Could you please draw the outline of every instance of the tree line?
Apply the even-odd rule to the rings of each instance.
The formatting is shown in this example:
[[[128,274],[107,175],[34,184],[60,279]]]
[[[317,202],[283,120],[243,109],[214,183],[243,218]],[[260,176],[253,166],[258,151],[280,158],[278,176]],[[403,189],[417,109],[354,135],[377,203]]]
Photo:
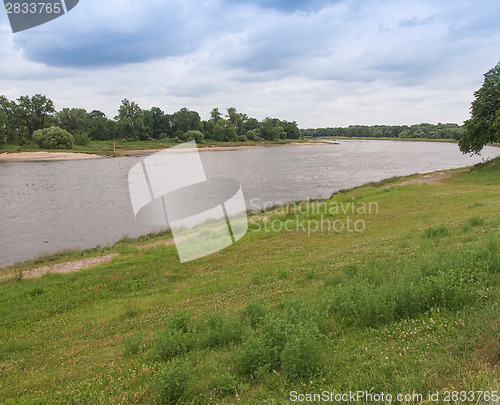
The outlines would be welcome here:
[[[239,112],[234,108],[228,108],[225,114],[221,113],[218,108],[212,109],[209,120],[202,120],[198,112],[183,108],[171,114],[166,113],[158,107],[143,109],[136,103],[127,99],[122,100],[116,116],[111,119],[98,109],[89,112],[81,108],[65,108],[56,112],[53,101],[40,93],[33,96],[22,96],[15,100],[10,100],[0,95],[0,143],[11,142],[22,145],[31,142],[36,131],[52,127],[58,127],[73,135],[77,144],[89,140],[105,140],[124,139],[132,141],[170,138],[179,141],[184,141],[194,139],[198,142],[202,142],[206,139],[218,141],[257,141],[264,140],[273,141],[281,139],[300,139],[302,135],[296,123],[268,117],[261,121]]]
[[[464,130],[463,126],[453,123],[437,124],[421,123],[423,124],[397,126],[381,125],[370,126],[352,125],[348,127],[344,127],[308,129],[301,130],[304,137],[332,137],[365,138],[393,138],[406,139],[410,138],[425,139],[449,139],[460,140]]]
[[[408,126],[396,126],[380,125],[370,126],[352,125],[346,128],[335,127],[299,130],[297,123],[268,117],[261,121],[239,112],[234,108],[229,108],[224,115],[216,107],[211,111],[210,119],[203,121],[197,112],[184,108],[171,114],[167,114],[159,108],[141,109],[138,104],[127,99],[122,100],[117,116],[111,119],[98,109],[89,112],[81,108],[65,108],[56,112],[53,101],[43,95],[23,96],[13,101],[0,94],[0,144],[7,142],[15,142],[21,145],[35,141],[40,145],[71,145],[74,140],[78,144],[85,144],[91,140],[101,140],[124,139],[128,140],[173,139],[179,142],[193,139],[200,143],[207,139],[218,141],[251,141],[289,139],[299,139],[305,137],[417,138],[438,139],[454,139],[459,141],[460,150],[465,153],[479,153],[487,143],[500,143],[500,62],[485,74],[482,87],[474,93],[475,98],[471,106],[471,118],[461,126],[451,123],[434,125],[426,123]]]

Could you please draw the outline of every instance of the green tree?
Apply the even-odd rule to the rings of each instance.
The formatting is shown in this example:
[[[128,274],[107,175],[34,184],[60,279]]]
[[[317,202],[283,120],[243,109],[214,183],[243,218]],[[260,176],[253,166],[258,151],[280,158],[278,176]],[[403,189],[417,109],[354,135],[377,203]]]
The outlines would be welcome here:
[[[91,139],[96,140],[110,140],[116,138],[116,122],[107,118],[103,112],[97,110],[93,110],[92,112],[88,113],[87,118],[87,126],[89,135]]]
[[[493,142],[500,142],[500,62],[484,75],[484,81],[482,87],[474,93],[475,99],[472,103],[471,108],[471,118],[464,123],[464,131],[459,143],[460,150],[464,153],[479,153],[486,144]]]
[[[41,94],[36,94],[32,97],[26,96],[22,96],[18,98],[17,109],[16,113],[19,126],[25,126],[27,129],[26,137],[30,138],[35,131],[49,126],[54,123],[54,117],[55,109],[52,100]]]
[[[285,137],[288,139],[300,139],[303,137],[300,131],[296,122],[294,121],[290,122],[286,121],[282,121],[282,125],[285,132]]]
[[[7,115],[5,111],[0,110],[0,145],[2,145],[7,142],[8,126],[9,124]]]
[[[175,113],[171,115],[170,119],[172,124],[173,134],[174,138],[176,136],[180,138],[189,130],[201,130],[201,119],[197,111],[191,111],[186,108],[182,108],[182,109]]]
[[[204,142],[204,135],[201,131],[193,130],[188,130],[184,135],[185,140],[193,140],[198,144],[200,144]]]
[[[263,120],[262,125],[261,134],[264,139],[273,141],[274,140],[282,139],[285,137],[285,133],[284,129],[279,120],[267,117]]]
[[[137,103],[129,101],[128,99],[123,99],[119,108],[118,115],[115,119],[117,120],[117,132],[119,137],[134,140],[145,140],[149,138],[145,131],[144,119],[144,115],[142,110]]]
[[[238,136],[242,136],[244,135],[246,131],[245,127],[245,123],[248,119],[248,116],[246,114],[238,113],[236,109],[232,107],[227,110],[227,116],[229,120],[234,126],[236,130],[236,132]]]
[[[160,108],[156,107],[152,107],[151,110],[144,110],[144,122],[147,129],[151,137],[155,139],[159,139],[162,133],[167,134],[171,132],[170,122],[169,118]]]
[[[73,134],[78,133],[85,133],[88,129],[88,115],[86,109],[76,108],[63,108],[62,110],[56,113],[56,117],[57,121],[59,127],[64,129]]]

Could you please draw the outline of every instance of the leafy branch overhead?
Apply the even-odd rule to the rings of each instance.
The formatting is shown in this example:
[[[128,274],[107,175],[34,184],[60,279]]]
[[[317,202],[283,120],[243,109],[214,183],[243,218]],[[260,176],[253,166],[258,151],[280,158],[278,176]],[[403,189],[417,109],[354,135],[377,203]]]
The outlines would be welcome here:
[[[479,90],[474,93],[475,99],[472,103],[471,110],[471,118],[464,123],[465,131],[459,143],[460,148],[462,152],[467,153],[472,152],[478,154],[487,143],[500,143],[500,61],[496,66],[486,73],[483,85]]]

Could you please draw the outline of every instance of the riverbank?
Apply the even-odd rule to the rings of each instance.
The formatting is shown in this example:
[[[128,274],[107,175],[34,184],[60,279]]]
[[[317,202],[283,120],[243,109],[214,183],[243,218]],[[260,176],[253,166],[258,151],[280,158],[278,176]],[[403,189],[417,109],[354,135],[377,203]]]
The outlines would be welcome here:
[[[82,252],[84,257],[118,254],[107,263],[68,274],[48,274],[30,279],[23,277],[23,271],[76,260],[79,251],[2,269],[1,273],[17,271],[17,277],[0,280],[0,321],[3,325],[0,346],[0,395],[7,403],[34,402],[191,403],[286,403],[292,390],[300,394],[359,391],[372,393],[425,395],[438,392],[442,399],[447,391],[499,391],[500,275],[500,244],[498,206],[500,199],[500,159],[468,169],[391,179],[334,194],[331,199],[264,213],[250,218],[250,232],[237,243],[220,252],[180,265],[174,245],[164,242],[172,237],[168,233],[135,241],[124,240],[110,249]],[[348,231],[347,217],[358,229]]]
[[[90,159],[103,158],[104,156],[93,154],[80,153],[62,152],[51,152],[42,151],[38,152],[24,152],[4,153],[0,153],[0,162],[19,162],[48,161],[71,160],[79,160]]]
[[[333,140],[337,139],[342,140],[375,140],[398,141],[421,142],[441,142],[454,143],[458,143],[458,140],[454,139],[444,138],[439,139],[423,138],[407,138],[385,137],[319,137],[317,138],[305,138],[310,140],[312,139]]]
[[[106,141],[105,145],[99,143],[91,148],[86,148],[75,146],[75,149],[66,151],[52,151],[48,150],[42,151],[32,149],[25,151],[10,150],[5,152],[0,152],[0,162],[19,161],[43,161],[74,160],[89,159],[109,157],[132,156],[155,153],[169,147],[175,146],[175,144],[166,144],[162,147],[156,147],[152,148],[150,142],[135,143],[131,142],[124,145],[121,143],[113,149],[113,145]],[[326,144],[326,142],[319,140],[302,141],[292,140],[274,143],[272,142],[253,143],[247,144],[225,143],[203,144],[198,145],[199,151],[212,151],[235,150],[262,147],[280,146],[289,145],[317,145]],[[153,144],[158,144],[154,141]]]
[[[176,145],[175,141],[168,139],[162,140],[138,141],[115,140],[117,141],[91,141],[89,145],[83,146],[74,144],[73,149],[42,150],[34,145],[30,145],[20,146],[12,144],[5,145],[0,150],[0,159],[5,160],[16,160],[20,161],[33,159],[26,153],[47,153],[45,160],[61,160],[91,158],[82,156],[88,155],[102,157],[128,156],[144,154],[157,152]],[[291,145],[313,145],[325,143],[321,140],[286,139],[277,141],[218,142],[214,141],[207,141],[197,146],[201,150],[229,150],[253,148],[268,146]]]

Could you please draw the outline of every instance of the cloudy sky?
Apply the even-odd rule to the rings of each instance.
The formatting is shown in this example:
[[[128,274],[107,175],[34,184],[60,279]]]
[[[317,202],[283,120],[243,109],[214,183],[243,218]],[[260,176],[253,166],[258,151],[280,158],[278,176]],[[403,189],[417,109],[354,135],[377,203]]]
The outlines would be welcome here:
[[[121,99],[127,98],[146,108],[157,106],[169,114],[185,107],[198,111],[205,120],[214,106],[222,110],[231,107],[260,119],[268,116],[297,121],[300,127],[345,126],[352,124],[401,124],[451,122],[461,123],[468,118],[473,92],[481,86],[484,74],[500,60],[500,2],[496,0],[412,1],[390,0],[109,0],[80,0],[79,4],[66,15],[39,27],[15,34],[11,31],[5,9],[0,10],[0,93],[12,100],[26,94],[43,93],[54,101],[57,109],[68,107],[103,110],[110,118],[115,115]]]

